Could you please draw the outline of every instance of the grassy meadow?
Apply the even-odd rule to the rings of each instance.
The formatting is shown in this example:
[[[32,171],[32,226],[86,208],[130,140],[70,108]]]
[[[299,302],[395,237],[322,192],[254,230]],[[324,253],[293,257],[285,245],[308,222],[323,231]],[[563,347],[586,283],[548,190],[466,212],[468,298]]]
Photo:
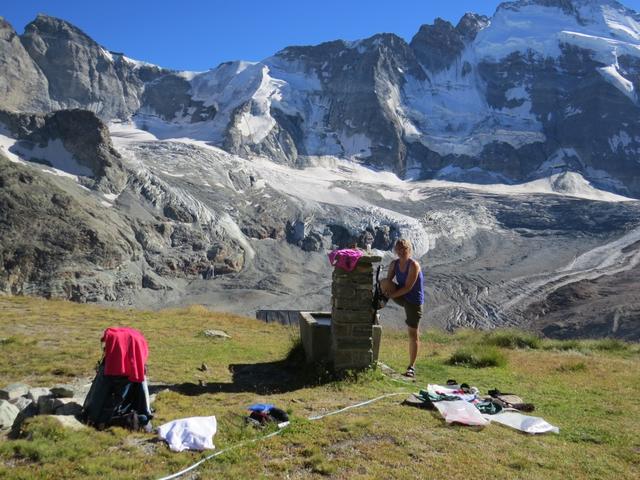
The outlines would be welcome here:
[[[235,449],[208,461],[182,478],[406,478],[633,479],[640,478],[640,346],[612,340],[551,342],[520,331],[479,332],[465,329],[452,334],[424,329],[415,385],[386,376],[378,369],[336,380],[320,370],[304,366],[295,350],[298,330],[223,313],[211,312],[200,306],[159,312],[116,309],[23,297],[0,297],[0,385],[21,381],[32,386],[49,386],[85,378],[90,381],[100,354],[100,333],[108,326],[132,326],[143,331],[150,345],[149,378],[156,393],[154,426],[176,418],[214,414],[219,421],[214,443],[218,450],[271,432],[244,425],[247,404],[265,400],[289,412],[293,423],[280,435]],[[68,431],[44,417],[28,420],[19,439],[0,438],[0,478],[17,479],[48,478],[158,478],[176,472],[212,452],[172,452],[152,435],[119,429]],[[493,388],[515,393],[536,406],[535,414],[560,428],[560,435],[529,436],[496,424],[480,429],[447,425],[437,413],[400,405],[403,394],[313,422],[305,419],[387,393],[416,392],[430,383],[442,383],[451,378],[477,386],[483,394]],[[380,360],[397,371],[403,371],[407,362],[407,338],[403,332],[384,330]],[[207,329],[223,329],[232,339],[211,339],[200,334]]]

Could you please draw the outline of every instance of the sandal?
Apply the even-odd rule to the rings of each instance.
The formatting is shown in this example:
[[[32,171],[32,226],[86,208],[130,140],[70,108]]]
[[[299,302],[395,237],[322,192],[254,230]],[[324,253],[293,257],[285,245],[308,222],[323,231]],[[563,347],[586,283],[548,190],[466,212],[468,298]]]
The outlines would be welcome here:
[[[406,371],[404,375],[405,376],[410,378],[414,378],[415,376],[415,368],[410,366],[409,366]]]

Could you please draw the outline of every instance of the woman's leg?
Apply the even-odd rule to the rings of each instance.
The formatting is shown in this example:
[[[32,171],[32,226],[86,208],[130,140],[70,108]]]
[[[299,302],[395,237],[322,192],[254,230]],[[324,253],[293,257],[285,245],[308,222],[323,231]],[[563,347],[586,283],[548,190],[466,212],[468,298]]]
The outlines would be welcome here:
[[[409,367],[414,368],[418,353],[419,347],[419,333],[417,328],[408,327],[409,341],[409,356],[410,358]]]

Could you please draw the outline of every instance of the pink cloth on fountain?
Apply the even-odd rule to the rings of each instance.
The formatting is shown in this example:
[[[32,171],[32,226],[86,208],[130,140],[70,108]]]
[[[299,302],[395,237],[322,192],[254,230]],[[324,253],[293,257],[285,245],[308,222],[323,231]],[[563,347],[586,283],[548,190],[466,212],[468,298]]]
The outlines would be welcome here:
[[[331,252],[328,255],[331,265],[342,269],[348,272],[354,271],[359,259],[363,256],[363,252],[359,250],[353,249],[339,249]]]

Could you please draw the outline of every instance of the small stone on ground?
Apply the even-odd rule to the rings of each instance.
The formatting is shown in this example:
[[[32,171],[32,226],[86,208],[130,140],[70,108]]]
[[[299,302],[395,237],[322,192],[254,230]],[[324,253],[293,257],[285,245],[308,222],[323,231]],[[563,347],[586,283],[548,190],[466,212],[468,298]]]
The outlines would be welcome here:
[[[215,338],[231,338],[226,332],[219,330],[206,330],[201,333],[206,337]]]

